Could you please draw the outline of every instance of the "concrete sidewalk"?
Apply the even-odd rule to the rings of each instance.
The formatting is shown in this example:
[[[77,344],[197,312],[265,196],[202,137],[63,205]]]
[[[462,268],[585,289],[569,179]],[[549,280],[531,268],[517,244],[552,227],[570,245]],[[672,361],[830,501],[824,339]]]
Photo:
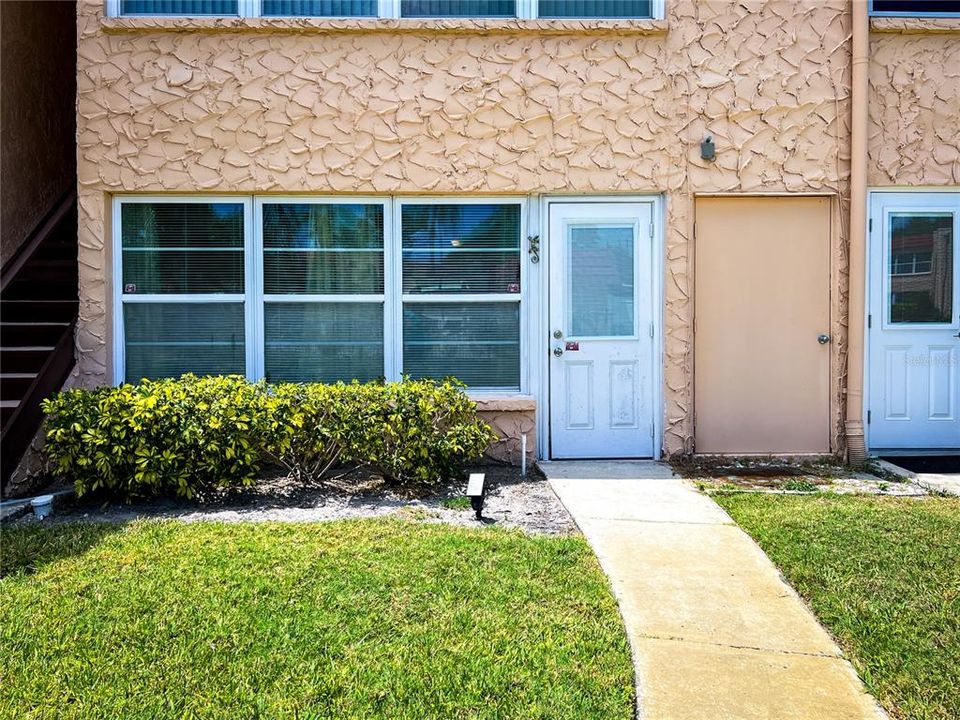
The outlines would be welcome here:
[[[721,720],[725,719],[816,720],[875,720],[886,717],[869,695],[833,641],[751,538],[738,528],[721,508],[661,464],[649,462],[552,462],[539,465],[594,549],[620,603],[637,670],[638,716],[650,720]]]

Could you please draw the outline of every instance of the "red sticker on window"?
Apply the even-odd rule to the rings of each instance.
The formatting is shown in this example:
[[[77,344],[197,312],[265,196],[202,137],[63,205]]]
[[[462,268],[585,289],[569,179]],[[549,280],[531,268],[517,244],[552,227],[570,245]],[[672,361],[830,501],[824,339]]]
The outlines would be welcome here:
[[[507,285],[507,293],[520,293],[520,285],[517,283],[512,283]]]

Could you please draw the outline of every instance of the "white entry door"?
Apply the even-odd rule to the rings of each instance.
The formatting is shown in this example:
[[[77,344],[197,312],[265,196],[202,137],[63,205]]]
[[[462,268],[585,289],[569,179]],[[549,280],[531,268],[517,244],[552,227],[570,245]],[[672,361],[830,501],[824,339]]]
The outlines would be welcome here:
[[[960,296],[960,257],[956,245],[960,230],[960,193],[877,193],[871,196],[870,269],[868,434],[870,449],[960,449]]]
[[[652,457],[654,450],[653,380],[654,376],[653,249],[652,203],[620,203],[556,202],[549,205],[549,257],[550,445],[552,458],[621,458]]]

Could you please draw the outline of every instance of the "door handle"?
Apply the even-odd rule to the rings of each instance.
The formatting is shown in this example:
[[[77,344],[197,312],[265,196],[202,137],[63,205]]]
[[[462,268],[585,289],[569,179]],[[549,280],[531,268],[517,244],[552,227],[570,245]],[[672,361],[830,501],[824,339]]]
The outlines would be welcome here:
[[[957,333],[957,334],[952,337],[955,337],[959,339],[960,339],[960,332]]]
[[[824,333],[817,336],[817,342],[822,345],[829,343],[831,338],[829,334]]]
[[[558,358],[562,356],[564,351],[562,347],[558,346],[553,348],[553,355]]]

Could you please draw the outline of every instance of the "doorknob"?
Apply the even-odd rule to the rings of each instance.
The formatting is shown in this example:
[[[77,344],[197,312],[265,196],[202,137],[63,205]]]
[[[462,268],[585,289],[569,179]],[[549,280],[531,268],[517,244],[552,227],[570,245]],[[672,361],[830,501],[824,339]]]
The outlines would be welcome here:
[[[553,349],[553,353],[555,357],[559,357],[558,358],[562,356],[564,351],[562,347],[558,346]]]
[[[818,343],[824,345],[830,342],[830,335],[825,333],[817,336]]]

